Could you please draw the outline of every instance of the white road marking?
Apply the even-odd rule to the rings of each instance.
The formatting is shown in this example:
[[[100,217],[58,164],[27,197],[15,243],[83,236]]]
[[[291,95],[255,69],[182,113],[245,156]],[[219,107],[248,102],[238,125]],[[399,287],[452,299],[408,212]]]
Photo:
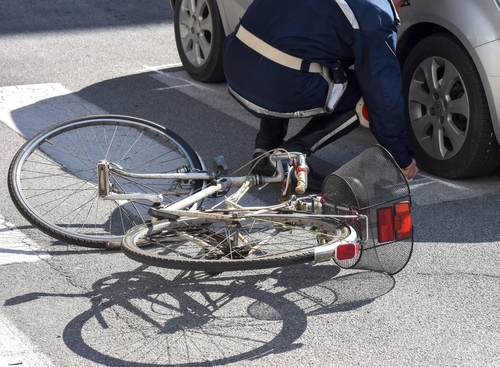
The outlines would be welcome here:
[[[0,366],[3,367],[11,366],[34,367],[53,367],[54,365],[47,356],[40,351],[38,347],[33,344],[26,336],[13,325],[7,317],[0,312]]]
[[[152,72],[150,76],[167,85],[165,88],[158,88],[157,91],[172,89],[178,89],[183,93],[203,103],[213,107],[222,112],[258,130],[259,124],[259,120],[250,114],[231,97],[227,91],[227,87],[226,83],[218,83],[210,84],[210,88],[205,84],[199,83],[190,78],[185,71],[166,72],[157,69],[157,67],[151,67]]]
[[[430,184],[432,184],[435,182],[429,181],[421,183],[416,183],[414,182],[410,183],[410,188],[412,189],[416,189],[420,187],[426,186]]]
[[[173,86],[164,87],[155,89],[156,91],[165,90],[182,87],[189,86],[199,89],[203,91],[207,91],[216,92],[216,90],[207,86],[193,81],[184,77],[183,78],[184,72],[178,72],[183,76],[175,75],[178,73],[169,73],[158,70],[155,70],[153,75],[155,74],[170,79],[170,84],[174,80],[181,83]],[[162,78],[157,78],[161,81]]]
[[[39,131],[51,125],[61,121],[80,116],[105,113],[105,111],[79,97],[75,94],[58,83],[50,83],[46,84],[26,85],[0,87],[0,120],[4,122],[15,131],[26,137],[30,137]]]
[[[140,69],[135,72],[140,73],[151,71],[158,71],[164,69],[168,69],[172,68],[181,67],[183,66],[182,63],[171,63],[173,64],[168,64],[153,66],[143,65],[143,69]]]
[[[47,84],[0,87],[0,119],[15,131],[28,138],[40,130],[57,122],[83,115],[103,113],[104,111],[77,96],[58,83]],[[0,366],[47,367],[55,367],[49,358],[20,331],[13,324],[7,317],[0,313]],[[38,245],[0,215],[0,265],[38,261],[51,257],[48,253],[41,251]]]
[[[55,123],[79,116],[106,113],[105,111],[79,97],[75,94],[58,83],[48,83],[32,85],[8,86],[0,88],[0,119],[15,131],[26,137],[30,137],[39,131]],[[12,224],[7,222],[0,214],[0,265],[24,262],[33,262],[50,256],[46,253],[40,252],[37,244],[27,237]]]
[[[174,64],[170,65],[163,65],[151,67],[147,66],[144,66],[144,69],[140,70],[140,72],[148,71],[153,73],[151,76],[165,83],[166,79],[174,80],[179,84],[171,85],[164,87],[153,89],[156,91],[160,91],[165,90],[182,88],[187,87],[192,87],[207,91],[215,92],[215,90],[211,88],[206,85],[196,82],[189,78],[185,72],[174,72],[176,73],[162,71],[162,69],[166,69],[174,67],[182,66],[182,64]]]
[[[438,178],[438,177],[427,175],[423,173],[419,173],[420,176],[439,183],[452,188],[459,190],[465,190],[472,191],[472,190],[462,185],[455,184],[443,179]]]
[[[4,217],[0,215],[0,265],[5,265],[7,264],[40,261],[38,260],[49,258],[49,254],[41,250],[37,244],[26,236],[13,225],[12,223],[5,221]]]

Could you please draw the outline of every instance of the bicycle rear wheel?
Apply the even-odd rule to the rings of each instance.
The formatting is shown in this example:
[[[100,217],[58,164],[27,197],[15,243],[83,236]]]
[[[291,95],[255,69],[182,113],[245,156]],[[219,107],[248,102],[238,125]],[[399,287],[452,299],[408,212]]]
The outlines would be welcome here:
[[[54,125],[42,131],[26,142],[13,159],[9,169],[8,182],[9,192],[17,208],[30,223],[49,235],[63,241],[80,246],[102,248],[111,243],[117,244],[129,229],[148,220],[147,210],[151,204],[147,201],[99,200],[97,186],[97,163],[102,159],[135,173],[162,173],[175,172],[179,169],[202,169],[201,164],[196,154],[185,141],[169,130],[157,124],[141,119],[123,116],[105,115],[77,118]],[[201,181],[194,182],[162,179],[139,179],[110,174],[111,191],[118,193],[161,193],[164,197],[164,204],[176,201],[192,193],[202,185]]]
[[[337,221],[329,221],[310,218],[306,215],[281,215],[275,214],[222,221],[206,218],[186,218],[175,221],[161,221],[154,224],[135,227],[125,235],[122,244],[122,250],[128,257],[145,264],[168,268],[212,272],[235,271],[279,267],[314,261],[317,246],[343,240],[351,234],[350,227]]]

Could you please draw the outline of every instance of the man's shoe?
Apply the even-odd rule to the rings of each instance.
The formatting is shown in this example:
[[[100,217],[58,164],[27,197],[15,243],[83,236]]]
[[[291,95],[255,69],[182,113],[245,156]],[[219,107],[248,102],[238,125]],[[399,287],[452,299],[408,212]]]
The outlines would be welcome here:
[[[308,175],[308,187],[307,189],[312,192],[318,192],[318,193],[322,192],[322,190],[323,182],[327,175],[323,175],[315,172],[310,169],[310,171]]]

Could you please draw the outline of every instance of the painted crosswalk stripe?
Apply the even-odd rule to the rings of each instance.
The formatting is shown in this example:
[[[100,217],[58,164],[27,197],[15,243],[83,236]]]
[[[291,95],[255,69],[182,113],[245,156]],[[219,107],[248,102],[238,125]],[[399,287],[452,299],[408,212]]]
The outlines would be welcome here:
[[[106,113],[106,111],[81,98],[74,93],[58,83],[47,83],[43,84],[8,86],[0,88],[0,120],[18,133],[29,138],[39,131],[58,122],[81,116]],[[0,216],[0,265],[16,263],[37,261],[49,257],[47,253],[40,251],[37,244],[27,237],[12,224],[5,221],[4,217]]]
[[[50,257],[49,254],[41,250],[37,244],[26,236],[11,223],[5,220],[3,216],[0,215],[0,265],[3,265],[15,263],[32,262],[42,260]]]
[[[0,120],[25,137],[30,137],[41,130],[53,124],[69,119],[82,116],[98,114],[105,114],[106,111],[87,101],[81,98],[74,93],[58,83],[46,83],[44,84],[9,86],[0,88]]]

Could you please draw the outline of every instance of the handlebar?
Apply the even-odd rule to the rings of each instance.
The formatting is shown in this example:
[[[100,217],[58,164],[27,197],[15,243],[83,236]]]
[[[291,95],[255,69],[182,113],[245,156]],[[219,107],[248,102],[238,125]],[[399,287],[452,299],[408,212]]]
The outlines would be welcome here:
[[[296,152],[276,151],[270,155],[269,160],[272,165],[277,168],[278,175],[273,177],[271,180],[266,179],[266,182],[270,182],[283,181],[284,177],[284,170],[282,162],[287,160],[289,161],[289,165],[294,167],[296,178],[297,176],[297,183],[295,189],[296,193],[301,194],[305,193],[307,189],[308,185],[308,177],[309,169],[306,163],[305,155],[302,153]]]
[[[197,194],[192,195],[188,198],[185,198],[180,202],[170,205],[169,208],[180,209],[191,203],[190,198],[196,201],[209,196],[214,193],[233,187],[239,187],[239,189],[231,195],[232,200],[236,203],[247,191],[251,186],[258,185],[262,185],[270,183],[281,183],[286,182],[286,187],[288,187],[290,180],[290,175],[285,175],[285,166],[289,167],[286,171],[287,174],[294,170],[297,180],[295,191],[299,194],[303,194],[307,190],[309,169],[306,163],[305,155],[298,152],[276,151],[269,156],[269,160],[276,170],[276,174],[272,176],[252,175],[243,176],[223,177],[217,180],[217,185],[211,187],[212,191],[208,192],[208,188]],[[289,191],[286,188],[284,192]]]

